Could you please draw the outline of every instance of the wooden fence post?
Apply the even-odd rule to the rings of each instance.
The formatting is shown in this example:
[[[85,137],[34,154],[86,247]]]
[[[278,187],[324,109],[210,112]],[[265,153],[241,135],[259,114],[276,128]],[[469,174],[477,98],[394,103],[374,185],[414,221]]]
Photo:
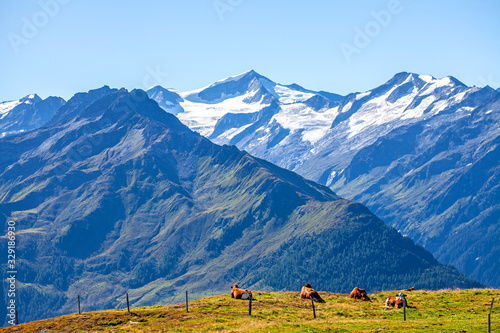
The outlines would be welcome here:
[[[187,289],[185,293],[186,297],[186,313],[190,312],[188,310],[188,293]]]
[[[488,333],[491,333],[491,314],[493,306],[494,300],[494,298],[493,298],[491,303],[490,310],[488,314]]]
[[[128,312],[130,315],[130,308],[129,301],[129,297],[128,293],[126,293],[126,297],[127,305]]]
[[[314,319],[316,319],[316,315],[314,301],[315,300],[311,299],[313,312]]]
[[[19,323],[18,318],[18,311],[16,308],[15,313],[15,317],[16,325],[20,324]]]
[[[404,321],[406,321],[406,313],[407,303],[405,297],[403,302],[404,308]]]
[[[81,314],[80,299],[80,295],[78,295],[78,313]]]
[[[252,297],[249,297],[249,316],[253,315],[251,314],[252,310]]]

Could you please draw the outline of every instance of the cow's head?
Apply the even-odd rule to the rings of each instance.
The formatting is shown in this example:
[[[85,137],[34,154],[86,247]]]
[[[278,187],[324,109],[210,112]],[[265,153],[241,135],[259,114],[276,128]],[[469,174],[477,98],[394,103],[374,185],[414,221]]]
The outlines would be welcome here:
[[[312,288],[312,285],[310,283],[306,283],[308,284],[304,285],[304,287],[308,288]]]
[[[239,288],[239,285],[235,284],[235,285],[230,287],[231,289],[238,288]]]

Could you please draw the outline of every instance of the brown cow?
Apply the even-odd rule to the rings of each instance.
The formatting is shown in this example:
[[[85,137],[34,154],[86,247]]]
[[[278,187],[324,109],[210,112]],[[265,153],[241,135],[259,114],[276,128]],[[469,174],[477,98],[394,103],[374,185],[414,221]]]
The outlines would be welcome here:
[[[240,289],[239,285],[235,284],[234,286],[231,286],[231,298],[247,300],[251,298],[252,299],[254,299],[251,291],[247,290]]]
[[[404,295],[401,291],[398,296],[392,296],[386,299],[386,303],[385,306],[388,307],[402,308],[406,302],[406,295]]]
[[[305,285],[303,285],[300,296],[304,299],[311,299],[316,302],[322,303],[326,303],[325,302],[320,296],[312,287],[313,286],[308,283]]]
[[[371,301],[367,294],[365,290],[357,287],[355,287],[352,292],[351,292],[349,297],[352,298],[356,299],[360,299],[364,301]]]

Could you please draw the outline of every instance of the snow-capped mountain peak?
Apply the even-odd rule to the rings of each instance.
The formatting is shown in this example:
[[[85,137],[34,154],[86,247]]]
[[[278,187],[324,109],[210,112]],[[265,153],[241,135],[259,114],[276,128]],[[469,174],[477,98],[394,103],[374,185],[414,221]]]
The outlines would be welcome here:
[[[12,110],[16,107],[22,104],[32,104],[34,103],[42,100],[38,95],[34,94],[30,94],[18,100],[9,101],[3,102],[0,103],[0,119],[2,119]]]
[[[184,102],[184,99],[180,96],[176,90],[172,89],[167,89],[162,87],[158,85],[148,90],[148,96],[156,101],[162,109],[172,114],[177,115],[180,113],[184,112],[184,109],[180,105],[181,102]]]
[[[56,97],[49,97],[43,101],[37,94],[30,94],[18,100],[9,101],[0,103],[0,137],[4,137],[26,131],[41,127],[52,118],[57,109],[59,109],[65,102],[62,98]]]
[[[261,101],[261,97],[265,99],[265,104],[269,104],[273,98],[280,103],[287,104],[305,100],[314,96],[315,92],[310,91],[295,84],[289,85],[281,85],[274,82],[266,77],[261,75],[253,70],[250,70],[243,73],[220,80],[206,87],[180,94],[188,101],[216,104],[230,98],[234,98],[245,94],[254,93],[246,97],[244,101],[248,104]]]
[[[26,96],[19,100],[22,102],[25,103],[32,103],[37,102],[43,100],[36,94],[31,94]]]
[[[337,105],[342,96],[325,92],[318,93],[304,88],[296,84],[284,85],[278,84],[253,70],[249,71],[217,81],[210,85],[196,90],[177,93],[179,97],[175,101],[172,97],[172,90],[168,93],[158,87],[148,90],[148,95],[159,103],[164,110],[176,114],[181,121],[192,129],[209,138],[215,131],[223,134],[219,140],[213,139],[218,143],[229,143],[229,138],[234,139],[235,135],[249,126],[248,122],[261,121],[264,116],[268,117],[270,113],[262,110],[274,110],[273,112],[286,112],[280,107],[285,107],[289,109],[310,109],[312,113],[323,112]],[[293,123],[287,121],[282,117],[273,120],[276,126],[280,126]],[[172,104],[177,105],[180,111],[175,111]],[[301,119],[307,120],[304,113]],[[269,108],[274,103],[278,106]]]
[[[434,116],[447,109],[451,108],[456,104],[460,103],[471,90],[458,80],[452,77],[437,79],[429,75],[421,75],[413,73],[402,72],[395,75],[384,84],[367,92],[348,95],[341,103],[339,107],[339,114],[332,123],[332,129],[342,124],[342,129],[352,137],[368,131],[382,131],[391,127],[390,123],[399,122],[398,126],[416,121],[420,119]]]
[[[211,87],[219,85],[225,83],[234,81],[238,81],[243,78],[258,78],[256,79],[263,78],[267,79],[253,70],[248,70],[240,74],[228,77],[224,79],[217,81],[209,86],[207,87]]]
[[[237,97],[249,92],[254,92],[262,87],[262,82],[270,81],[268,79],[260,75],[254,71],[250,70],[243,73],[220,80],[208,86],[180,94],[184,99],[192,102],[216,104],[221,102],[229,98]]]
[[[254,71],[250,70],[243,73],[220,80],[204,88],[178,94],[182,100],[177,103],[184,112],[176,114],[184,124],[219,144],[234,144],[260,157],[264,157],[287,168],[292,168],[299,165],[312,154],[316,154],[334,138],[338,141],[354,138],[363,138],[362,142],[369,142],[379,135],[385,133],[393,128],[409,124],[438,115],[442,112],[453,112],[461,109],[462,101],[475,91],[453,77],[436,78],[430,75],[424,75],[408,72],[397,73],[384,84],[368,91],[341,96],[332,93],[311,91],[297,84],[281,85]],[[172,105],[165,105],[166,98],[159,95],[157,91],[149,90],[148,94],[160,104],[168,112]],[[289,153],[289,157],[284,162],[282,155],[287,146],[294,147]],[[168,103],[176,103],[168,97]]]

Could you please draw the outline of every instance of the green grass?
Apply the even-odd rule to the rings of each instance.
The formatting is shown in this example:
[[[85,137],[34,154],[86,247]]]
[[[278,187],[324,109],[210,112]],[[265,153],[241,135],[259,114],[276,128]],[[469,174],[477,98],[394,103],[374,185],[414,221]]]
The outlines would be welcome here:
[[[205,298],[190,302],[187,314],[184,303],[175,305],[133,308],[130,315],[126,310],[112,310],[73,314],[1,329],[0,332],[102,332],[106,331],[121,332],[385,332],[483,332],[487,332],[487,316],[493,296],[499,301],[500,291],[492,289],[472,289],[468,290],[417,291],[407,292],[408,298],[407,320],[403,322],[403,310],[383,307],[387,296],[396,295],[397,291],[370,294],[372,302],[365,302],[350,299],[344,294],[321,293],[326,304],[316,304],[317,319],[313,319],[310,300],[301,300],[298,292],[280,292],[274,293],[254,292],[256,299],[253,303],[252,316],[248,316],[248,301],[234,300],[228,294]],[[496,302],[492,314],[492,332],[500,332],[500,304]]]
[[[16,193],[11,197],[10,202],[15,202],[20,201],[24,199],[30,194],[34,192],[42,190],[42,189],[48,185],[49,181],[48,178],[47,180],[29,185],[29,186],[22,188],[22,190]]]

